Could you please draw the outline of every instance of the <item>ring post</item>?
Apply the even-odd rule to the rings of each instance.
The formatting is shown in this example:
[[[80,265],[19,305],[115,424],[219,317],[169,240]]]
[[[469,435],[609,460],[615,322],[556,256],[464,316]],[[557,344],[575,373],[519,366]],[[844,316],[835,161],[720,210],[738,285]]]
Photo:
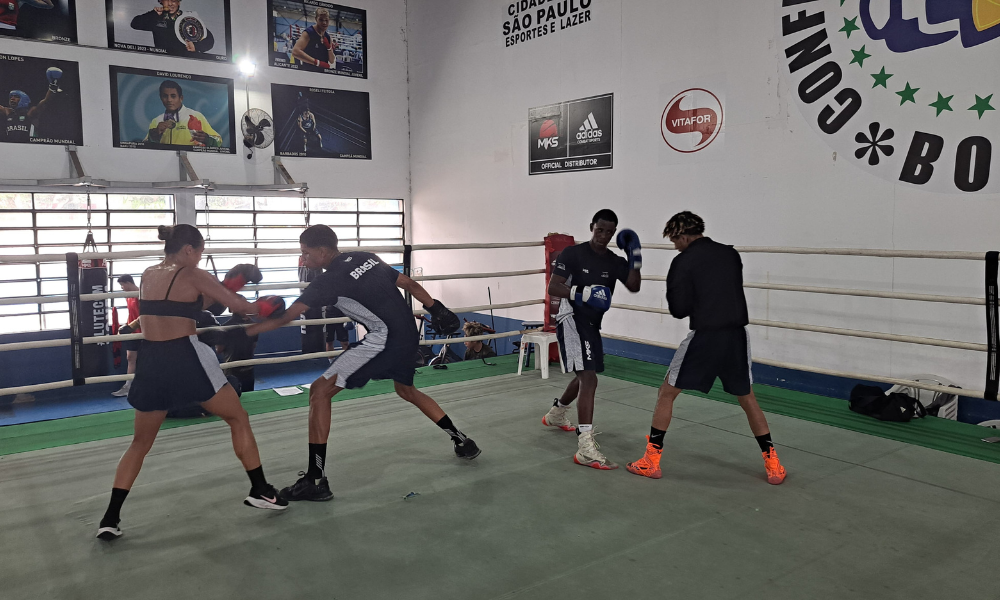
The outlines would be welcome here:
[[[85,384],[84,375],[82,371],[82,350],[83,346],[79,320],[80,306],[80,291],[79,260],[78,253],[66,253],[67,281],[71,342],[71,365],[73,386],[80,386]]]
[[[1000,252],[993,251],[986,253],[985,286],[987,346],[987,370],[986,374],[985,399],[998,401],[998,387],[1000,387],[1000,364],[998,364],[998,345],[1000,345],[1000,322],[1000,307],[998,307],[998,270],[1000,270]]]

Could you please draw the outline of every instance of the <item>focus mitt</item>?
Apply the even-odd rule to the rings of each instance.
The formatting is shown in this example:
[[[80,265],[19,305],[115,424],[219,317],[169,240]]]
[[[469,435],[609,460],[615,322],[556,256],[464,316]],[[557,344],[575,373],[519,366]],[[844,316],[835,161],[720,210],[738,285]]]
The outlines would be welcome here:
[[[432,306],[423,305],[423,308],[430,313],[432,326],[437,333],[443,335],[448,335],[453,333],[461,327],[461,323],[458,317],[451,311],[439,300],[434,300]]]

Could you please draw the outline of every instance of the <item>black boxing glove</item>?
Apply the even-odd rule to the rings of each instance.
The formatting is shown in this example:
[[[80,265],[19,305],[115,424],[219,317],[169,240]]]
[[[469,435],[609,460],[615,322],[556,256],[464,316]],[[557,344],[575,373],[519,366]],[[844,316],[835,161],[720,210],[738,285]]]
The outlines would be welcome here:
[[[432,326],[436,332],[442,335],[448,335],[453,333],[460,329],[461,325],[460,319],[440,301],[435,299],[431,306],[423,305],[423,308],[430,313]]]
[[[235,293],[240,291],[247,283],[251,283],[256,284],[262,282],[262,275],[258,267],[252,264],[238,264],[229,270],[226,274],[222,283],[226,288]]]
[[[127,323],[119,328],[118,333],[121,335],[127,335],[135,332],[134,331]]]

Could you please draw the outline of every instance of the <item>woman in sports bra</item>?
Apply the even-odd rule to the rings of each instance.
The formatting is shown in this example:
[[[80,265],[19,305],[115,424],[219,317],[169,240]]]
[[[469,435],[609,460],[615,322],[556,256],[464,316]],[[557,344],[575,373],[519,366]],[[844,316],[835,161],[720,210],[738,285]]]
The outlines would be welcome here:
[[[233,446],[251,481],[252,489],[244,501],[246,505],[262,509],[285,510],[287,503],[265,479],[256,443],[247,414],[221,369],[215,351],[197,340],[195,320],[205,306],[217,301],[227,306],[235,313],[268,316],[275,310],[274,302],[284,302],[271,296],[253,304],[221,284],[208,272],[198,268],[204,248],[204,238],[194,226],[182,225],[159,227],[159,239],[166,241],[164,261],[145,270],[141,280],[139,308],[143,338],[128,401],[136,409],[133,441],[117,466],[109,507],[100,524],[98,538],[111,541],[122,535],[119,525],[121,507],[141,468],[168,410],[196,404],[224,420],[231,428]]]

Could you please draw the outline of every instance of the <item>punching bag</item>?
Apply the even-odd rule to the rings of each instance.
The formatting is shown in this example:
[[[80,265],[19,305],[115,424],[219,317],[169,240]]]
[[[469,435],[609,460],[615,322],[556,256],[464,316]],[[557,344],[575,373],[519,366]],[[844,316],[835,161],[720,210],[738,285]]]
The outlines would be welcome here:
[[[551,297],[548,293],[548,282],[551,277],[555,262],[558,257],[565,248],[574,245],[575,241],[573,236],[562,234],[550,234],[544,238],[545,258],[546,258],[545,271],[546,290],[545,297],[544,331],[553,333],[556,329],[556,316],[559,310],[560,298]],[[560,362],[557,345],[549,345],[549,360],[553,362]]]
[[[79,334],[81,338],[109,335],[108,299],[79,301],[78,317]],[[104,343],[81,345],[79,359],[79,376],[84,378],[110,375],[113,345],[109,342]],[[83,259],[78,261],[79,281],[79,294],[100,294],[108,292],[108,271],[103,259]]]

